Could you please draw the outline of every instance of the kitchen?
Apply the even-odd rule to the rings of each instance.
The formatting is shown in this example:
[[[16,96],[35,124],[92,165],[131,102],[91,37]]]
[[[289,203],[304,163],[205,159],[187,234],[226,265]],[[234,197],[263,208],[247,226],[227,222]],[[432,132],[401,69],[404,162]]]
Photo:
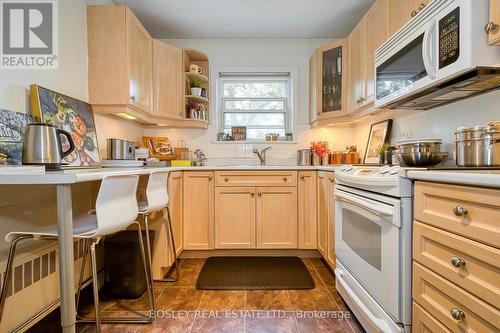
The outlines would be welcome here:
[[[41,232],[54,225],[50,240],[20,240],[14,255],[0,323],[0,332],[87,331],[146,332],[150,331],[223,332],[257,331],[312,332],[495,331],[499,330],[499,249],[498,152],[494,143],[480,155],[469,152],[496,134],[498,115],[498,72],[500,63],[498,1],[435,0],[413,1],[291,2],[221,3],[140,1],[57,1],[57,69],[0,68],[0,108],[54,123],[62,118],[76,148],[63,161],[79,167],[43,172],[36,168],[7,167],[0,169],[1,223],[2,238],[10,233]],[[134,196],[134,204],[113,211],[124,215],[130,207],[137,206],[127,231],[112,232],[95,244],[73,236],[73,225],[88,215],[100,218],[106,185],[116,180],[138,180],[138,203],[134,191],[111,191],[108,195]],[[423,149],[436,149],[443,162],[428,168],[398,167],[405,146],[395,151],[383,167],[378,148],[417,144]],[[444,21],[459,27],[459,58],[444,65],[424,53],[440,48]],[[149,167],[133,160],[121,160],[120,152],[107,146],[110,137],[131,141],[137,157],[147,155]],[[168,171],[167,197],[157,210],[144,210],[144,197],[151,206],[150,182],[165,182]],[[133,270],[138,295],[117,297],[125,272],[120,272],[120,264]],[[101,324],[96,326],[91,265],[92,251],[96,251]],[[4,283],[12,236],[0,247]],[[145,233],[142,252],[134,220],[152,233]],[[235,270],[236,274],[204,274],[212,268]],[[298,164],[297,151],[314,145],[315,154],[309,150]],[[37,139],[20,159],[36,155]],[[284,274],[275,280],[269,266],[284,268]],[[83,287],[81,301],[75,299],[81,276]],[[445,40],[447,54],[453,60],[454,48]],[[422,72],[429,74],[416,80],[404,76]],[[428,101],[437,103],[427,110],[417,110]],[[448,15],[459,7],[459,21]],[[114,323],[106,322],[109,317],[122,317]],[[56,117],[39,117],[52,111]],[[465,135],[480,135],[474,141]]]

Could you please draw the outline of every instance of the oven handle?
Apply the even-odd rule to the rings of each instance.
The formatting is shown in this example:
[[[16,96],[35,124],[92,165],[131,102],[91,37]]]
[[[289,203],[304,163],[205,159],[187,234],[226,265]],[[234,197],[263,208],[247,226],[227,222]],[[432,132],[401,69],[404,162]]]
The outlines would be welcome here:
[[[394,211],[390,208],[385,207],[387,206],[382,207],[367,200],[358,197],[343,193],[339,191],[335,191],[334,194],[336,199],[354,204],[364,209],[366,209],[378,215],[387,216],[394,216]]]
[[[435,31],[437,20],[433,19],[428,29],[425,31],[422,49],[422,53],[424,65],[430,79],[432,80],[436,79],[437,75],[436,71],[436,67],[433,61],[435,53],[435,49],[430,47],[434,40]]]

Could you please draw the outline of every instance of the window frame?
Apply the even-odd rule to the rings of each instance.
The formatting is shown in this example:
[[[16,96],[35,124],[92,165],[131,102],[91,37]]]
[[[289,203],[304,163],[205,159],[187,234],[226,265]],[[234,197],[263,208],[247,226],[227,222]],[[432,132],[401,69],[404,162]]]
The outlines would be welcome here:
[[[219,70],[215,72],[216,90],[217,134],[225,131],[224,115],[227,113],[283,113],[285,116],[285,123],[283,128],[285,133],[293,133],[293,112],[296,102],[294,98],[294,88],[296,76],[293,69],[268,69],[270,68],[260,69],[255,68],[249,69],[232,69]],[[252,80],[259,82],[271,82],[275,81],[286,82],[287,97],[274,97],[264,98],[260,97],[248,98],[224,97],[223,91],[224,83],[228,81],[243,82],[253,81]],[[244,100],[256,100],[283,101],[284,105],[284,110],[259,110],[225,109],[225,101],[233,101]],[[264,137],[257,139],[248,139],[240,142],[267,142]],[[260,127],[257,125],[251,128],[267,128],[267,126]],[[228,142],[226,141],[216,141],[219,142]]]

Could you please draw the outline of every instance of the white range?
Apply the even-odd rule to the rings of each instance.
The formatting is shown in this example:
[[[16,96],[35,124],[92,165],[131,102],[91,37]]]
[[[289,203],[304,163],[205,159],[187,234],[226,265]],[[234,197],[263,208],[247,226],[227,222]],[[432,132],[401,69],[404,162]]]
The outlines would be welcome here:
[[[366,166],[343,166],[337,170],[335,177],[335,246],[337,259],[335,272],[337,289],[367,332],[411,332],[411,257],[412,199],[412,181],[401,176],[405,173],[399,166],[370,167]]]

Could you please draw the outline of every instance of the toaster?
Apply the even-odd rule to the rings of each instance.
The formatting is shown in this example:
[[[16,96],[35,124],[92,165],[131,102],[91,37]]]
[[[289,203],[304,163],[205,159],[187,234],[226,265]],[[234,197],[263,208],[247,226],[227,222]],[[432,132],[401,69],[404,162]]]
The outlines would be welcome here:
[[[125,140],[112,138],[107,138],[107,160],[135,160],[135,142]]]

